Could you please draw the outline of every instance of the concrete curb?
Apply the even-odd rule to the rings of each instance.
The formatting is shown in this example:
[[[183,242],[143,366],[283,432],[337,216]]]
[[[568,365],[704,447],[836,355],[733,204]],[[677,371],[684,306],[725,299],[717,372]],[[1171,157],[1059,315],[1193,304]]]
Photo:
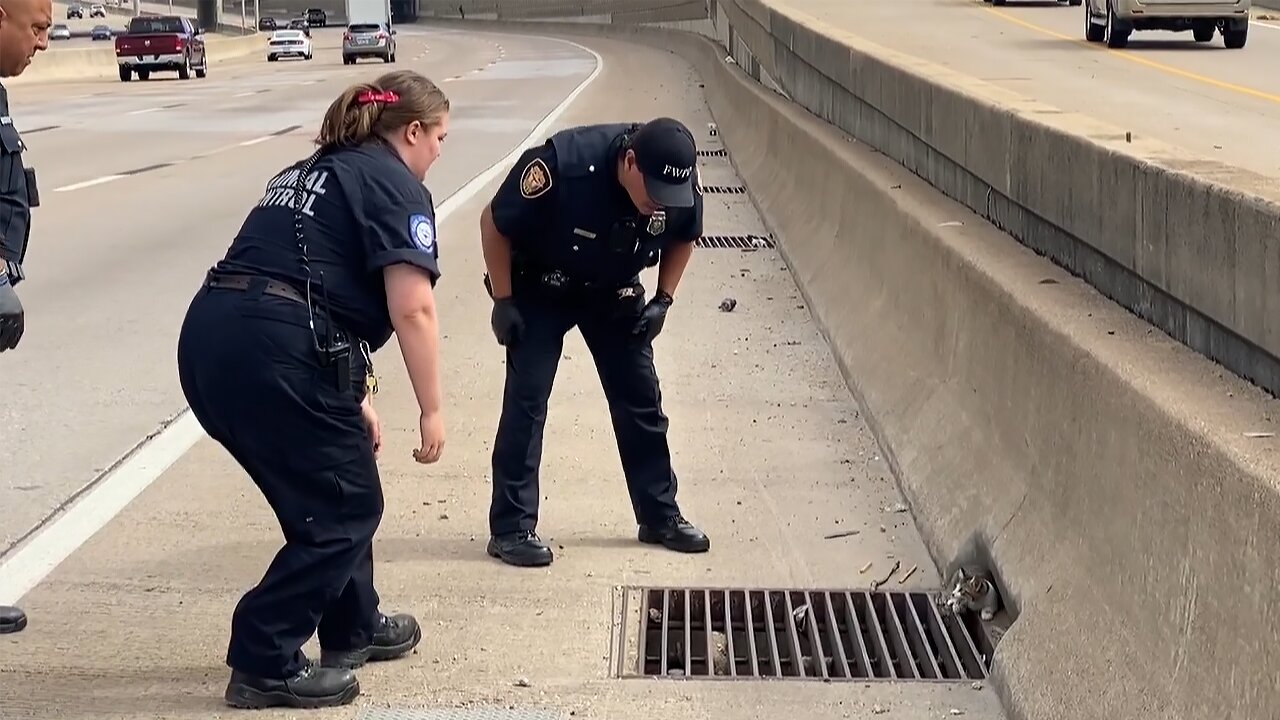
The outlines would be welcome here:
[[[114,79],[118,82],[117,65],[113,45],[99,48],[74,48],[50,50],[37,54],[30,65],[22,75],[6,80],[6,85],[45,82],[63,82]],[[261,34],[229,36],[210,34],[206,34],[206,48],[211,68],[226,62],[265,49],[266,36]]]
[[[1022,247],[954,201],[942,199],[923,180],[747,77],[755,68],[724,62],[725,49],[698,35],[644,27],[592,26],[576,23],[500,23],[431,19],[432,25],[621,39],[648,43],[688,58],[700,72],[721,138],[767,220],[894,469],[939,567],[952,568],[956,559],[991,559],[1016,619],[998,648],[994,678],[1013,718],[1067,720],[1240,717],[1264,717],[1280,704],[1280,688],[1273,681],[1280,659],[1270,639],[1280,634],[1280,617],[1271,610],[1280,560],[1277,440],[1246,438],[1246,431],[1272,430],[1275,402],[1234,377],[1221,378],[1209,362],[1158,333],[1059,268]],[[894,88],[904,100],[917,90],[909,85]],[[1012,114],[993,117],[1012,132]]]

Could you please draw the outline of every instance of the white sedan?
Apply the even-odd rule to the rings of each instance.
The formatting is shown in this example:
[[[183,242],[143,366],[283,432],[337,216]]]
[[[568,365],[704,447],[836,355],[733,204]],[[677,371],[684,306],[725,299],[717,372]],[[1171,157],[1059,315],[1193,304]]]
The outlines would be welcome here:
[[[273,62],[282,57],[290,56],[295,57],[301,57],[306,60],[312,59],[312,45],[311,40],[303,31],[286,29],[275,31],[268,42],[267,60]]]

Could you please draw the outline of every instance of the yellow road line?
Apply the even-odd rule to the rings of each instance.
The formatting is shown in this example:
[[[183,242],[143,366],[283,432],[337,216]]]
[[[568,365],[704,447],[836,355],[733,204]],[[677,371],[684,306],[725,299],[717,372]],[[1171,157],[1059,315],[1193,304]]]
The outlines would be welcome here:
[[[1168,74],[1202,83],[1220,89],[1280,104],[1280,94],[1268,93],[1260,90],[1215,79],[1133,54],[1133,51],[1126,52],[1114,50],[1098,43],[1091,43],[1081,38],[1071,37],[1026,21],[993,8],[983,7],[983,9],[1006,21],[1048,36],[1069,41],[1112,54],[1114,57],[1149,67]]]

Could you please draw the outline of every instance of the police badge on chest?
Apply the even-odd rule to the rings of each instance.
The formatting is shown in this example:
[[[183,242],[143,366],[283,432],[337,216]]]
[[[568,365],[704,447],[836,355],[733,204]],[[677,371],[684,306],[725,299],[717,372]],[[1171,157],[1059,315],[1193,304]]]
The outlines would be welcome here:
[[[660,210],[654,212],[650,217],[647,227],[647,231],[650,235],[657,236],[662,234],[666,226],[666,216],[665,211]]]

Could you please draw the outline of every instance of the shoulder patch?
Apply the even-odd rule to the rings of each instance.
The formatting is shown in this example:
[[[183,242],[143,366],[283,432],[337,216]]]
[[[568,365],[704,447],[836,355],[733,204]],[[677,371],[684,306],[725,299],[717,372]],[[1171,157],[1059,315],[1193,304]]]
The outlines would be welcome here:
[[[415,246],[426,252],[434,252],[436,237],[434,225],[430,218],[423,214],[415,214],[409,217],[409,234]]]
[[[520,188],[522,196],[527,199],[533,199],[545,193],[552,185],[551,173],[545,162],[540,158],[534,158],[524,169],[520,178]]]

